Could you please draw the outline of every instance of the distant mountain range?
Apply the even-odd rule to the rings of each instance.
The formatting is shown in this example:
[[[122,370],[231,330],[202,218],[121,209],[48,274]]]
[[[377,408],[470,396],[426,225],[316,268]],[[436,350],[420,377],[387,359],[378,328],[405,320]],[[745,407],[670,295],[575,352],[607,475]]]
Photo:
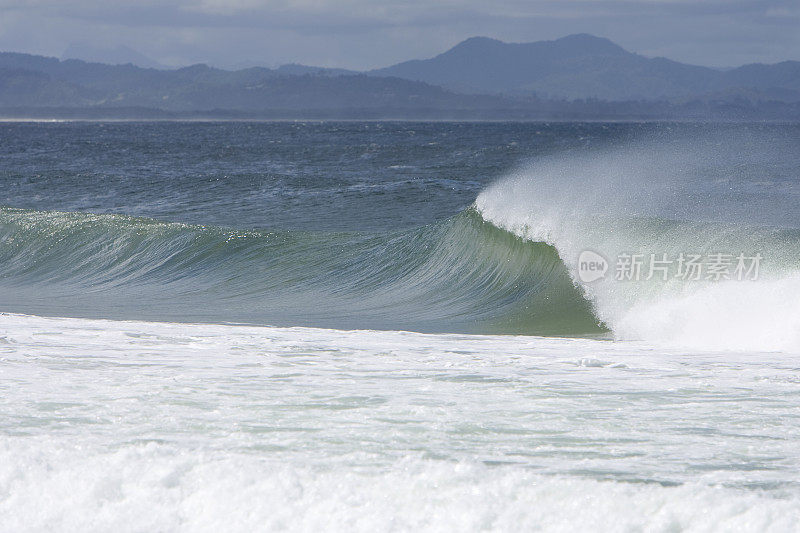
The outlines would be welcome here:
[[[757,92],[768,98],[790,101],[800,101],[800,61],[788,61],[774,65],[750,65],[727,71],[684,64],[662,58],[647,58],[627,51],[609,40],[586,34],[578,34],[551,41],[516,44],[483,37],[470,38],[442,54],[430,59],[409,61],[371,72],[375,75],[391,76],[424,82],[467,93],[510,94],[535,94],[541,97],[563,99],[594,98],[613,101],[688,98],[712,94],[752,94]]]
[[[800,62],[788,61],[774,65],[749,65],[726,71],[678,63],[662,58],[651,59],[627,51],[608,40],[581,33],[553,41],[513,44],[475,36],[431,59],[410,61],[364,73],[291,64],[275,69],[257,67],[230,71],[199,65],[171,70],[58,59],[18,53],[0,53],[0,116],[109,116],[132,117],[221,116],[247,118],[369,118],[628,119],[635,118],[800,120]],[[129,49],[110,52],[146,61]]]
[[[442,88],[423,83],[393,78],[306,72],[301,68],[297,74],[281,69],[252,68],[235,71],[227,71],[199,65],[173,70],[144,69],[130,65],[116,66],[72,60],[61,61],[51,58],[12,53],[0,53],[0,108],[99,108],[103,109],[144,108],[183,113],[201,111],[233,111],[240,112],[345,110],[354,112],[382,109],[401,112],[408,109],[482,109],[502,107],[505,102],[500,97],[455,94]]]
[[[131,64],[145,68],[166,68],[165,66],[138,52],[126,46],[122,45],[111,48],[102,48],[81,42],[70,44],[61,56],[61,60],[72,59],[76,59],[85,61],[117,65]]]

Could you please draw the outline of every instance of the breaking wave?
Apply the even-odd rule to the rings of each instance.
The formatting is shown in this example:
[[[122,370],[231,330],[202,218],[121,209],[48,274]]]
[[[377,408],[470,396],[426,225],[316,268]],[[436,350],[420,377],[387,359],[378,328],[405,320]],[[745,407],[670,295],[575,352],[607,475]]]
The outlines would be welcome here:
[[[49,212],[0,207],[0,306],[6,311],[63,316],[311,326],[360,329],[406,329],[427,332],[501,333],[570,336],[606,336],[712,349],[800,350],[800,235],[796,181],[779,175],[753,179],[753,154],[778,160],[781,146],[731,138],[724,139],[677,140],[542,158],[482,191],[472,207],[451,218],[430,225],[387,233],[244,230],[173,223],[121,215]],[[622,281],[615,279],[614,260],[623,254],[677,258],[681,253],[710,256],[714,253],[763,257],[757,279],[729,280],[658,278]],[[611,263],[604,279],[584,284],[577,272],[578,256],[586,249],[598,253]]]
[[[776,148],[763,145],[742,150],[741,142],[677,142],[669,146],[646,144],[598,153],[555,157],[534,164],[482,191],[475,204],[484,219],[527,241],[550,244],[564,261],[565,268],[592,306],[598,320],[606,324],[616,338],[642,340],[684,347],[732,350],[800,350],[800,231],[797,227],[797,195],[794,185],[778,179],[754,179],[747,163],[755,152],[771,158]],[[674,270],[650,277],[647,268],[651,255],[675,264],[682,255],[700,257],[700,279],[679,277]],[[577,258],[585,249],[598,253],[609,262],[607,276],[589,283],[580,283]],[[630,279],[613,269],[635,254],[645,263],[639,279]],[[763,258],[750,276],[734,276],[737,256],[749,258],[748,268],[756,256]],[[717,253],[728,257],[724,276],[717,280],[709,268]]]
[[[7,208],[0,210],[0,304],[4,310],[55,315],[250,323],[485,333],[595,334],[603,331],[552,246],[528,242],[485,222],[473,209],[437,224],[391,234],[325,233],[290,231],[242,231],[216,227],[185,225],[117,215],[26,211]]]

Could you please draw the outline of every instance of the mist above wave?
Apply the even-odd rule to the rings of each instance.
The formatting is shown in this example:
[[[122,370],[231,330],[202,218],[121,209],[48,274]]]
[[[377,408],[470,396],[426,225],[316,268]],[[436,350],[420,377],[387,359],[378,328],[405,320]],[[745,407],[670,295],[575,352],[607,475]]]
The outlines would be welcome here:
[[[599,318],[620,338],[633,338],[709,348],[800,350],[800,286],[795,282],[800,272],[800,214],[796,179],[797,147],[754,131],[692,137],[666,135],[611,149],[565,153],[533,162],[483,191],[474,204],[485,219],[525,239],[554,246],[576,284],[592,302]],[[712,279],[707,274],[714,255],[763,257],[756,280]],[[699,256],[706,270],[696,279],[683,279],[671,272],[669,276],[648,276],[647,261],[658,256],[674,263],[691,255]],[[592,283],[581,283],[577,270],[579,255],[589,249],[610,262],[608,275]],[[617,279],[615,259],[637,255],[645,262],[640,280]]]

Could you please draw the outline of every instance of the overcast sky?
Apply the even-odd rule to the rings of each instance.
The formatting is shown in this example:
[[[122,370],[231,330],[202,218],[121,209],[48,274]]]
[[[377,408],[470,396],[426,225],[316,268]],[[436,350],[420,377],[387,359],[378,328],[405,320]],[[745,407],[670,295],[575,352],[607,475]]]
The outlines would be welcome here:
[[[607,37],[629,50],[648,56],[662,56],[689,63],[724,67],[753,62],[775,62],[787,59],[800,60],[800,0],[391,0],[381,1],[359,0],[127,0],[0,0],[0,50],[28,52],[60,57],[70,44],[79,43],[101,48],[130,47],[163,64],[173,66],[202,62],[224,67],[259,65],[272,66],[292,62],[323,66],[368,69],[409,59],[432,57],[470,36],[483,35],[511,42],[528,42],[584,32]]]

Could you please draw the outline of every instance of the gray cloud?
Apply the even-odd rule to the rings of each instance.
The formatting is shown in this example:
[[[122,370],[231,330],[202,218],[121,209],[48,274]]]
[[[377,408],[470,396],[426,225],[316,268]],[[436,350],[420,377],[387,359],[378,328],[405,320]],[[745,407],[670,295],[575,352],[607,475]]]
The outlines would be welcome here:
[[[570,33],[585,32],[607,37],[633,51],[698,64],[729,66],[758,61],[775,62],[786,59],[800,59],[800,7],[795,0],[499,0],[491,3],[474,0],[403,0],[378,2],[366,0],[181,0],[126,2],[115,0],[77,0],[67,3],[48,0],[0,0],[0,49],[59,56],[72,42],[85,42],[97,47],[129,46],[162,63],[176,65],[203,62],[224,66],[294,62],[361,69],[387,65],[410,58],[430,57],[471,36],[484,35],[517,42],[556,38]]]

